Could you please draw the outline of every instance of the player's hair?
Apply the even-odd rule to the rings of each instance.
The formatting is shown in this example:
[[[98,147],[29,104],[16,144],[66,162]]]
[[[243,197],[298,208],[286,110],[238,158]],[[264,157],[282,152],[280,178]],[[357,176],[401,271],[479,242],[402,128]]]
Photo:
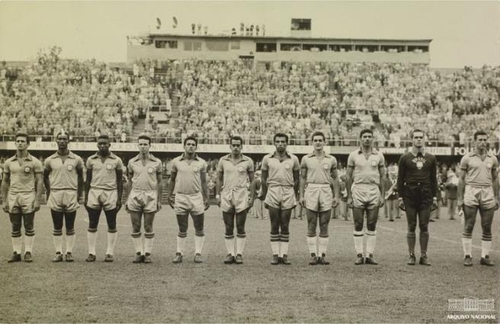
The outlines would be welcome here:
[[[323,141],[326,141],[326,138],[323,132],[319,131],[317,131],[313,133],[311,137],[311,140],[313,140],[315,136],[321,136],[323,139]]]
[[[425,135],[425,132],[423,130],[416,128],[418,129],[414,129],[411,133],[411,138],[413,138],[414,134],[419,132]]]
[[[15,140],[17,140],[18,137],[25,137],[26,139],[27,144],[31,143],[30,142],[29,135],[27,133],[23,132],[17,132],[15,136]]]
[[[243,146],[243,141],[242,137],[238,136],[232,136],[230,139],[230,144],[232,144],[232,141],[235,140],[240,141],[241,146]]]
[[[65,135],[66,135],[69,141],[70,137],[70,134],[68,132],[64,132],[60,131],[61,132],[58,132],[55,138],[56,138],[56,140],[60,137],[58,136]]]
[[[151,137],[145,134],[142,134],[138,136],[138,142],[141,139],[148,140],[149,144],[151,144]]]
[[[97,140],[103,139],[109,141],[110,141],[110,140],[109,136],[105,134],[102,134],[98,136]]]
[[[480,136],[488,136],[488,135],[485,131],[481,130],[477,131],[474,134],[474,140],[477,140],[477,137]]]
[[[187,141],[189,141],[190,140],[195,142],[196,148],[198,144],[198,142],[196,138],[192,136],[187,136],[189,137],[186,137],[183,143],[184,147],[186,145]]]
[[[273,138],[273,142],[277,141],[276,140],[276,138],[280,137],[284,137],[287,144],[289,140],[289,139],[288,135],[284,133],[276,133]]]
[[[365,133],[370,133],[373,137],[373,131],[370,129],[365,129],[361,130],[360,134],[360,138],[362,138]]]

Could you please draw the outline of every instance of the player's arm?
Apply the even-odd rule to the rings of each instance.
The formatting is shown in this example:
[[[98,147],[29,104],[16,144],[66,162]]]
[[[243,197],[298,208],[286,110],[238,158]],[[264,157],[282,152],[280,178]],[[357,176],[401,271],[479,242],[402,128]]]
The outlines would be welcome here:
[[[161,200],[163,188],[162,184],[163,180],[162,174],[162,170],[160,168],[159,172],[156,173],[157,181],[157,210],[158,212],[161,208]],[[131,180],[128,181],[131,182]]]
[[[118,169],[118,168],[115,170],[116,174],[117,194],[118,195],[117,204],[117,210],[119,210],[120,209],[122,205],[123,185],[123,169]]]
[[[346,172],[346,188],[348,199],[352,198],[351,188],[353,181],[352,177],[353,177],[354,166],[348,166]]]
[[[175,187],[176,178],[177,174],[177,171],[171,170],[171,175],[167,185],[167,201],[172,208],[173,208],[173,202],[171,199],[171,197]]]
[[[78,164],[76,167],[77,179],[77,193],[78,201],[80,201],[84,191],[84,187],[83,168],[83,162],[84,161],[80,160],[81,164]]]
[[[380,181],[379,186],[381,200],[380,198],[380,206],[383,206],[385,202],[385,194],[386,190],[385,186],[386,178],[386,169],[384,165],[383,165],[379,166]]]
[[[437,163],[435,158],[434,157],[433,162],[431,165],[430,175],[431,177],[430,182],[431,180],[431,190],[433,199],[433,203],[437,204],[437,191],[440,189],[438,189],[437,170]]]
[[[269,174],[268,169],[268,164],[267,157],[264,157],[262,161],[261,172],[261,180],[262,196],[265,198],[267,194],[268,187],[268,183],[267,182]]]
[[[457,206],[459,209],[463,207],[464,198],[465,186],[465,180],[466,170],[464,170],[461,168],[460,167],[459,175],[459,179],[457,189]]]
[[[266,169],[261,169],[261,180],[262,196],[265,198],[267,194],[268,186],[267,182],[268,178],[268,170]]]
[[[92,180],[92,170],[93,169],[87,168],[85,186],[85,190],[84,203],[86,207],[88,201],[88,197]]]
[[[49,178],[51,170],[47,168],[45,168],[43,174],[43,181],[45,188],[47,198],[47,200],[50,195],[50,180]]]
[[[331,169],[331,175],[332,183],[331,183],[333,190],[333,206],[331,207],[335,207],[338,205],[340,197],[340,186],[339,182],[338,171],[336,167],[335,167]]]
[[[249,190],[250,188],[249,199],[249,207],[251,208],[253,205],[254,201],[256,197],[256,193],[254,177],[253,165],[253,163],[251,167],[247,172],[250,185]]]
[[[403,202],[403,197],[402,197],[404,190],[403,192],[404,186],[404,182],[406,175],[406,168],[404,159],[405,155],[402,155],[399,160],[398,165],[397,187],[398,194],[399,194],[398,198],[398,202],[400,206],[400,208]]]
[[[492,185],[494,193],[495,198],[497,202],[497,208],[498,208],[500,203],[499,200],[499,190],[498,171],[498,166],[496,165],[492,167],[492,181],[493,181]]]
[[[304,159],[303,158],[301,165],[300,173],[299,192],[299,203],[303,206],[305,206],[305,201],[304,194],[307,177],[307,166],[305,163]]]
[[[36,172],[35,175],[35,197],[34,206],[35,212],[39,210],[40,208],[40,201],[43,190],[43,173],[41,172]]]
[[[219,168],[217,170],[216,184],[215,189],[217,205],[220,207],[221,201],[220,195],[221,193],[221,189],[223,181],[223,175],[224,177],[223,170]],[[220,164],[220,161],[219,162]]]
[[[297,157],[295,155],[293,160],[294,162],[293,173],[294,187],[295,197],[298,197],[299,193],[300,174],[300,169],[301,167]]]
[[[3,179],[1,185],[2,202],[4,203],[4,211],[7,212],[8,212],[8,192],[10,185],[10,173],[3,172]]]
[[[294,190],[296,195],[298,195],[300,178],[300,169],[296,169],[298,170],[293,170],[294,186]]]
[[[205,210],[207,210],[209,206],[209,194],[206,177],[207,174],[205,169],[200,171],[200,176],[202,192],[204,202],[205,206]]]

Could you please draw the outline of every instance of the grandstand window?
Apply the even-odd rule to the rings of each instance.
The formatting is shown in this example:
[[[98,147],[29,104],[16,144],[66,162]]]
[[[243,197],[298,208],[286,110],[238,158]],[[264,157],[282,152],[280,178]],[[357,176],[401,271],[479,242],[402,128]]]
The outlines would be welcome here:
[[[240,48],[240,41],[231,41],[231,50],[239,50]]]
[[[405,52],[405,46],[397,45],[382,45],[381,48],[381,50],[386,52],[393,53]]]
[[[211,40],[207,40],[206,42],[206,46],[209,51],[229,51],[229,42],[227,41],[221,41]]]
[[[178,41],[161,40],[157,40],[156,42],[155,40],[155,47],[158,48],[164,48],[173,49],[177,49]]]
[[[187,51],[201,51],[201,42],[193,41],[185,41],[184,44],[184,50]]]
[[[277,46],[277,44],[275,43],[257,43],[256,46],[256,52],[276,52]]]
[[[342,52],[349,52],[353,50],[353,46],[351,45],[338,45],[339,51]]]
[[[280,45],[280,50],[283,51],[302,51],[302,44],[296,43],[283,43],[281,44]]]
[[[364,52],[375,52],[379,50],[379,46],[377,45],[365,45],[361,44],[359,45],[355,45],[355,51]]]
[[[327,49],[327,45],[325,44],[303,44],[303,50],[306,51],[319,52],[328,50]]]
[[[427,46],[408,46],[408,52],[421,53],[425,53],[429,51],[429,47]]]

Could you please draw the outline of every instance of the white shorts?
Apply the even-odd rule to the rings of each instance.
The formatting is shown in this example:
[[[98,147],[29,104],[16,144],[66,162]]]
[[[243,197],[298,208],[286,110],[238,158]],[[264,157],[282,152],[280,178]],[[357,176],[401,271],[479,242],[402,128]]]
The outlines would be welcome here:
[[[294,188],[293,186],[272,186],[268,188],[266,197],[264,202],[266,206],[272,208],[285,210],[294,208],[296,205],[296,200]]]
[[[76,190],[72,190],[68,189],[67,190],[63,190],[51,189],[49,197],[47,204],[50,209],[59,212],[72,212],[76,211],[79,207],[78,200],[78,194]]]
[[[327,211],[332,209],[333,200],[333,196],[331,188],[329,184],[308,184],[305,190],[304,195],[306,206],[307,209],[316,212],[322,212]]]
[[[117,190],[92,189],[92,187],[89,191],[87,206],[92,209],[98,210],[102,208],[106,211],[112,210],[116,209],[117,201],[118,197]]]
[[[235,189],[223,190],[221,193],[221,208],[223,212],[234,212],[239,213],[245,211],[248,207],[248,202],[249,196],[247,188],[233,188]]]
[[[175,196],[174,211],[176,215],[185,215],[190,214],[194,216],[204,214],[204,204],[203,197],[201,193],[189,194],[181,194],[177,193]]]
[[[137,212],[152,213],[157,212],[158,206],[157,191],[153,190],[149,190],[147,191],[132,189],[128,197],[127,202],[127,207],[129,211]]]
[[[464,205],[472,207],[480,207],[486,209],[490,209],[496,207],[496,202],[492,186],[484,187],[475,187],[466,185],[464,195]]]
[[[380,188],[376,185],[353,185],[351,191],[353,199],[353,207],[357,208],[368,209],[372,209],[379,208],[380,200]]]
[[[13,193],[9,192],[8,197],[9,214],[29,214],[35,211],[33,206],[36,198],[35,192],[31,192]]]

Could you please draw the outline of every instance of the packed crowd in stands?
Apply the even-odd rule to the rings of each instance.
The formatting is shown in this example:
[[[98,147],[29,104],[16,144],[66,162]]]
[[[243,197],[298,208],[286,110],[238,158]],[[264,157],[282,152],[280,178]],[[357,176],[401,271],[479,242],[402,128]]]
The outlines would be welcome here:
[[[38,60],[18,69],[15,76],[5,65],[0,68],[0,134],[12,134],[19,129],[42,137],[53,135],[63,128],[75,136],[93,136],[105,133],[120,141],[128,141],[139,118],[146,115],[149,107],[175,104],[179,118],[168,117],[169,123],[161,124],[150,118],[147,130],[162,141],[177,142],[190,135],[198,137],[200,143],[219,144],[226,143],[231,135],[239,134],[244,137],[246,144],[271,144],[272,137],[277,131],[290,134],[292,144],[307,145],[310,134],[315,130],[324,131],[331,145],[355,145],[360,128],[372,127],[377,146],[400,147],[407,141],[412,128],[426,129],[429,142],[445,145],[463,145],[476,129],[483,129],[491,134],[491,142],[498,144],[500,137],[500,67],[485,67],[476,71],[468,68],[453,72],[434,71],[425,65],[390,63],[361,63],[287,62],[253,66],[246,61],[203,61],[199,60],[167,61],[144,60],[120,68],[93,61],[60,60],[56,52],[40,56]]]

